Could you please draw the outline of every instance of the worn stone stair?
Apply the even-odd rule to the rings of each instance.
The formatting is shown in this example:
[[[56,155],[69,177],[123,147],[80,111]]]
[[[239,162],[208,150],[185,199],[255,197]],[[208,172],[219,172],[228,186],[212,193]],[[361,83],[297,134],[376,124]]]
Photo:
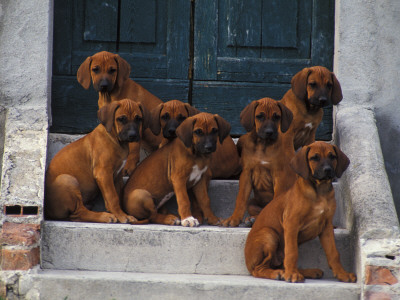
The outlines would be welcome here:
[[[360,299],[360,289],[358,284],[341,283],[333,278],[318,238],[301,246],[299,250],[299,266],[309,268],[318,267],[324,271],[324,278],[320,280],[308,280],[304,283],[298,284],[252,278],[246,269],[243,251],[246,238],[250,229],[245,227],[231,228],[204,225],[196,228],[187,228],[179,226],[110,224],[46,221],[42,224],[41,269],[30,278],[31,282],[40,293],[42,299],[185,299],[189,297],[195,299]],[[221,218],[226,218],[233,212],[238,186],[238,180],[215,180],[210,183],[209,192],[214,213]],[[335,188],[338,192],[338,212],[335,218],[335,237],[342,263],[348,271],[354,268],[352,239],[341,217],[345,208],[341,205],[340,190],[335,183]],[[174,210],[173,200],[169,209]]]

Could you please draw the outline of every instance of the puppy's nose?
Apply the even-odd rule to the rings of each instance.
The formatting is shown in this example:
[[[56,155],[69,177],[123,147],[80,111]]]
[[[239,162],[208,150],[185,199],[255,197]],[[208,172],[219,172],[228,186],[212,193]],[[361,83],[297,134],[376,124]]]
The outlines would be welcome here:
[[[264,134],[267,136],[265,137],[269,137],[273,135],[274,131],[272,128],[267,128],[264,130]]]
[[[320,105],[323,106],[327,105],[328,101],[328,100],[326,96],[322,96],[318,98]]]
[[[204,149],[208,152],[213,152],[214,150],[214,145],[211,143],[207,143],[204,145]]]
[[[329,177],[333,177],[333,170],[331,166],[330,165],[326,165],[323,167],[323,171],[325,175],[325,176]]]
[[[137,141],[138,141],[139,137],[140,136],[136,133],[138,132],[129,132],[128,135],[128,139],[130,142]]]
[[[99,85],[100,89],[104,90],[108,88],[109,84],[107,80],[103,79],[104,80],[101,80]]]
[[[168,133],[170,136],[174,136],[176,131],[176,128],[170,128],[168,129]]]

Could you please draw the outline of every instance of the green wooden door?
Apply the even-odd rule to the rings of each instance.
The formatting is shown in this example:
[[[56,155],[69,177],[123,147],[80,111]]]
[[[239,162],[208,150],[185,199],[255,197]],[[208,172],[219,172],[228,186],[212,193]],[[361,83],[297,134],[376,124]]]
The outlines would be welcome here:
[[[245,133],[239,122],[239,113],[251,101],[265,96],[280,99],[290,86],[290,78],[303,68],[314,65],[323,65],[332,70],[333,54],[334,0],[319,1],[313,0],[161,0],[55,0],[55,14],[52,112],[53,118],[52,132],[88,132],[96,125],[97,95],[92,88],[86,92],[77,82],[75,75],[80,64],[86,57],[103,50],[117,52],[131,64],[133,78],[164,101],[178,99],[189,102],[201,110],[220,114],[232,124],[232,134],[237,135]],[[323,121],[317,133],[319,139],[330,139],[332,130],[331,108],[327,108]]]
[[[232,134],[243,134],[244,130],[239,122],[239,113],[250,101],[264,97],[280,99],[289,88],[292,76],[303,68],[315,65],[323,65],[332,70],[333,52],[334,1],[292,0],[222,0],[216,1],[196,0],[194,39],[195,43],[194,58],[194,75],[192,103],[199,109],[217,113],[232,122]],[[319,139],[330,139],[332,130],[331,109],[329,107],[317,134]]]
[[[53,118],[51,132],[58,132],[78,133],[91,131],[97,124],[97,94],[92,87],[88,90],[84,90],[77,81],[76,76],[77,69],[86,58],[100,51],[118,52],[120,56],[129,62],[132,68],[131,77],[160,98],[165,101],[172,99],[188,100],[189,81],[188,74],[189,67],[190,1],[186,0],[163,1],[148,0],[54,0],[54,47],[52,93],[52,114]]]

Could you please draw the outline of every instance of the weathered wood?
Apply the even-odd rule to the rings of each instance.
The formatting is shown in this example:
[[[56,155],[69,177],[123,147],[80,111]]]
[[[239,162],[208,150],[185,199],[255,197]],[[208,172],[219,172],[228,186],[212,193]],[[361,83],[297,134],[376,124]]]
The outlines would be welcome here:
[[[98,125],[97,114],[97,105],[98,95],[91,86],[88,90],[84,90],[77,81],[75,77],[69,76],[54,76],[52,83],[52,117],[53,121],[50,130],[51,132],[70,133],[87,133],[94,129]],[[140,78],[135,80],[155,95],[166,101],[173,99],[178,99],[187,103],[188,97],[188,87],[189,85],[187,80],[157,80]]]
[[[85,18],[84,20],[85,26],[83,34],[84,40],[91,41],[100,41],[115,42],[117,34],[118,14],[118,0],[92,0],[86,1],[85,12]]]

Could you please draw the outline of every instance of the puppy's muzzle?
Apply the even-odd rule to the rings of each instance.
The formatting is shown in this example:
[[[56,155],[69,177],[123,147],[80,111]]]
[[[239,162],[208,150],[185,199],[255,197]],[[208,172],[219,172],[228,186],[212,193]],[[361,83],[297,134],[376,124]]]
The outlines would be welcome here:
[[[278,132],[276,126],[272,123],[268,123],[260,128],[257,133],[258,137],[268,142],[272,142],[271,143],[276,141],[278,136]]]
[[[204,140],[196,145],[197,151],[198,152],[202,154],[210,154],[216,151],[216,140],[215,140],[211,137],[205,137]]]
[[[330,180],[334,178],[335,177],[335,173],[333,168],[330,164],[326,163],[325,163],[321,165],[321,167],[316,170],[313,176],[314,177],[319,180]]]
[[[112,88],[112,84],[111,81],[105,78],[104,78],[100,80],[97,86],[97,90],[100,92],[111,92]]]

